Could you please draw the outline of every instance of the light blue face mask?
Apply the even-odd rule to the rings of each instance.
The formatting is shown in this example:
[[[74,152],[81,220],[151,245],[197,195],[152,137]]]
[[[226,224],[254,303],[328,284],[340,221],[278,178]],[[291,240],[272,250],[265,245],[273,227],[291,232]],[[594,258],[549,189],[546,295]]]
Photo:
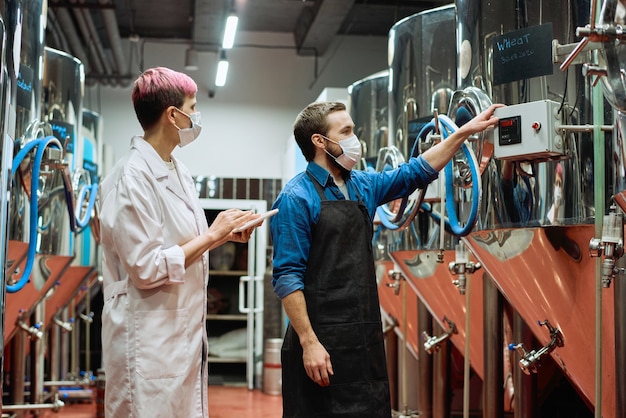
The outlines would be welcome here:
[[[177,108],[175,109],[189,118],[191,122],[191,127],[187,128],[179,128],[178,126],[174,125],[178,128],[178,132],[180,140],[179,147],[185,146],[192,142],[198,137],[200,133],[202,128],[201,123],[201,116],[200,112],[196,112],[188,114]]]

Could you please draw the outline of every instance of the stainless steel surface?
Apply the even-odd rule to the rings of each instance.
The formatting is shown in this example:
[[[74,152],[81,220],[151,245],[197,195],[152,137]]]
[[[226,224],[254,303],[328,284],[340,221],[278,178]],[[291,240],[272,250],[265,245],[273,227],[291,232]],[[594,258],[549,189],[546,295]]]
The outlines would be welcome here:
[[[8,64],[13,77],[17,80],[17,90],[12,100],[15,100],[16,108],[16,121],[15,138],[22,138],[26,129],[32,122],[40,117],[42,87],[40,75],[43,63],[42,58],[45,41],[44,35],[47,22],[47,0],[26,0],[10,6],[11,22],[9,26],[12,33],[9,39],[13,49],[11,54],[7,54]],[[20,59],[14,61],[14,57]]]
[[[484,386],[488,390],[483,390],[483,418],[500,418],[504,417],[504,385],[501,383],[504,375],[504,362],[503,349],[504,333],[503,320],[504,318],[502,297],[492,281],[487,277],[483,277],[483,297],[484,311],[483,322],[484,332],[483,336],[484,340],[484,376],[483,380]]]
[[[519,368],[512,368],[513,381],[513,385],[515,389],[515,395],[513,399],[513,409],[515,413],[514,418],[532,418],[537,416],[538,404],[537,379],[537,375],[527,375]],[[513,313],[513,341],[529,346],[533,345],[533,336],[528,326],[519,314]],[[515,361],[520,359],[516,356],[514,356]]]
[[[614,285],[615,311],[614,315],[615,327],[615,366],[616,370],[625,370],[626,366],[626,283],[622,280],[617,280]],[[615,373],[616,399],[616,417],[626,416],[626,373]],[[624,267],[623,258],[619,263],[620,267]]]
[[[394,24],[389,33],[389,142],[400,150],[404,157],[408,158],[411,153],[414,140],[420,125],[431,120],[433,116],[433,105],[438,106],[439,113],[446,113],[449,99],[456,84],[456,54],[454,42],[455,32],[454,24],[455,18],[455,7],[451,5],[425,11],[408,17]]]
[[[626,23],[626,10],[622,1],[618,0],[604,0],[602,4],[602,12],[599,17],[597,27],[602,30],[601,43],[601,54],[599,57],[599,66],[606,71],[606,76],[601,77],[604,96],[617,111],[626,112],[626,75],[623,70],[626,60],[626,47],[624,43],[623,28]]]
[[[363,157],[371,167],[376,167],[376,158],[380,148],[388,146],[388,97],[389,71],[385,70],[367,77],[352,84],[348,87],[349,101],[349,112],[355,125],[354,130],[362,144]]]
[[[559,1],[548,4],[540,1],[528,2],[518,8],[513,1],[495,2],[476,0],[458,0],[457,5],[457,50],[459,54],[458,78],[459,88],[455,95],[465,94],[466,110],[473,116],[483,109],[489,102],[511,104],[547,99],[564,104],[562,111],[567,117],[565,123],[573,125],[592,124],[591,110],[587,103],[591,91],[577,64],[564,74],[554,63],[551,75],[494,85],[493,48],[493,36],[551,22],[553,37],[560,45],[573,41],[573,29],[588,17],[588,4],[581,1]],[[483,175],[483,199],[479,221],[479,229],[488,229],[504,225],[524,227],[538,224],[543,225],[557,223],[581,223],[593,215],[593,149],[591,135],[587,132],[569,132],[565,139],[572,144],[572,158],[561,162],[541,162],[517,163],[497,161],[489,158],[493,145],[484,141],[492,141],[487,134],[472,141]],[[562,192],[560,200],[553,197],[556,182],[561,182]],[[460,96],[453,99],[450,116],[456,116],[456,102],[462,100]],[[478,93],[466,93],[472,89],[482,91],[484,98],[471,99]]]
[[[5,196],[0,203],[0,265],[3,272],[0,276],[0,336],[4,336],[5,322],[6,278],[5,273],[8,260],[8,227],[9,205],[9,187],[11,175],[11,166],[13,155],[13,150],[11,138],[8,131],[9,103],[9,86],[8,82],[9,78],[5,58],[6,30],[3,18],[4,12],[0,16],[0,144],[0,195]],[[3,392],[4,381],[0,383],[0,392]],[[2,408],[2,402],[0,399],[0,411]],[[2,350],[3,355],[4,358],[4,350]]]
[[[433,418],[433,357],[428,355],[423,344],[420,344],[417,358],[418,362],[417,405],[420,418]],[[433,332],[433,319],[431,314],[425,304],[418,299],[418,325],[420,334]]]
[[[439,350],[433,354],[433,418],[447,418],[450,416],[452,396],[450,372],[451,364],[451,351],[452,347],[450,341],[446,340],[440,346]],[[436,323],[433,324],[434,332],[443,332],[443,329]]]

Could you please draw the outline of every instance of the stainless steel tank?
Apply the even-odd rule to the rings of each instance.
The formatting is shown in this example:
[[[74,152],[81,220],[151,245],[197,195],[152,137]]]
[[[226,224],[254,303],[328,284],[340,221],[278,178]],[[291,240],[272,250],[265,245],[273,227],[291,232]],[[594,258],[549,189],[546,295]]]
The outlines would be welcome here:
[[[385,70],[369,76],[352,84],[348,88],[349,100],[348,109],[355,125],[355,132],[361,142],[363,150],[363,158],[368,166],[374,168],[379,149],[388,146],[388,93],[389,71]],[[367,168],[361,164],[361,169]]]
[[[5,12],[7,17],[8,33],[7,41],[11,48],[10,53],[6,54],[8,73],[13,88],[11,92],[11,111],[15,113],[15,125],[11,129],[11,133],[16,142],[15,154],[31,140],[27,135],[36,135],[38,131],[35,126],[40,120],[43,56],[45,41],[43,37],[45,33],[47,12],[47,2],[38,0],[27,0],[20,2],[15,2],[6,6]],[[28,238],[27,224],[29,184],[20,171],[16,173],[11,200],[11,213],[9,233],[12,240],[27,242]],[[20,262],[17,258],[12,262]]]
[[[563,338],[564,344],[546,350],[581,397],[581,404],[593,405],[603,403],[602,416],[614,417],[615,391],[611,383],[615,363],[609,349],[614,345],[613,323],[613,299],[607,296],[603,304],[603,399],[595,399],[594,361],[595,349],[587,337],[594,329],[595,288],[594,265],[587,253],[593,230],[594,202],[593,187],[594,171],[594,151],[592,133],[583,130],[569,129],[560,133],[571,148],[567,157],[552,161],[547,159],[495,160],[485,143],[481,144],[483,171],[482,177],[483,195],[480,218],[475,230],[463,239],[512,308],[521,316],[540,344],[524,348],[528,352],[548,346],[553,334],[544,321],[548,320]],[[457,49],[459,54],[458,93],[452,103],[450,116],[456,116],[456,109],[463,107],[470,113],[482,110],[471,106],[472,89],[476,89],[493,102],[509,105],[547,100],[558,103],[559,122],[567,127],[594,124],[590,80],[583,77],[581,65],[577,63],[562,72],[559,65],[565,57],[559,55],[560,46],[571,45],[578,41],[574,29],[587,25],[589,17],[589,1],[517,1],[457,0]],[[494,64],[497,37],[518,31],[528,32],[550,23],[551,39],[533,52],[545,51],[553,58],[551,73],[498,83],[498,66]],[[516,353],[516,363],[531,357]],[[486,136],[475,143],[498,140]]]
[[[494,40],[497,36],[521,29],[535,28],[544,24],[551,24],[553,42],[563,45],[575,42],[574,30],[588,15],[588,3],[581,1],[561,1],[548,4],[539,0],[521,3],[513,1],[457,0],[457,12],[458,88],[451,103],[449,115],[455,119],[459,108],[465,108],[472,117],[492,102],[510,105],[546,99],[564,104],[560,110],[563,125],[592,123],[592,116],[590,103],[591,89],[589,81],[584,78],[578,65],[563,73],[556,64],[552,65],[552,74],[497,84],[498,74],[493,73],[499,69],[494,64]],[[498,226],[519,226],[582,223],[593,214],[593,188],[591,171],[593,167],[592,139],[590,133],[568,132],[565,136],[571,147],[570,156],[561,161],[547,162],[501,162],[490,158],[493,154],[493,135],[481,135],[473,146],[482,165],[484,198],[479,228],[486,229]],[[561,196],[555,196],[555,186],[561,182]],[[550,56],[552,45],[547,45]],[[559,208],[555,214],[555,201]]]
[[[41,119],[51,125],[55,135],[64,145],[66,150],[65,157],[72,171],[81,166],[83,161],[83,141],[79,140],[82,128],[83,111],[82,107],[84,92],[85,77],[83,64],[75,57],[62,51],[46,47],[44,53],[43,91],[42,100]]]
[[[456,86],[456,53],[454,40],[455,34],[455,5],[450,5],[425,11],[408,17],[394,24],[389,31],[389,143],[399,149],[406,159],[410,155],[415,137],[424,121],[432,120],[434,108],[445,114],[453,90]]]
[[[9,119],[9,97],[10,93],[9,72],[6,66],[5,54],[6,38],[6,28],[2,16],[4,16],[4,10],[0,18],[0,140],[2,144],[0,151],[0,193],[4,196],[9,196],[9,188],[11,176],[11,170],[13,154],[13,144],[9,135],[8,129]],[[5,308],[6,277],[5,273],[8,260],[8,227],[9,205],[8,199],[4,198],[0,204],[0,266],[2,266],[3,274],[0,274],[0,336],[4,336],[5,320]],[[0,389],[2,389],[2,383],[0,383]]]

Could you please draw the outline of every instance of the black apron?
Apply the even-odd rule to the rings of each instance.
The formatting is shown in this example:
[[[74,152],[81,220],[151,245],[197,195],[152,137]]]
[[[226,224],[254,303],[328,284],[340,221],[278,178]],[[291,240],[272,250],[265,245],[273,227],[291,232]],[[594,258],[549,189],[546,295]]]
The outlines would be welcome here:
[[[391,418],[390,397],[379,303],[372,250],[372,226],[366,209],[361,201],[341,200],[326,200],[320,184],[312,180],[322,200],[319,221],[312,231],[312,242],[304,282],[304,292],[308,313],[313,329],[321,343],[329,353],[334,373],[330,378],[330,387],[321,387],[307,376],[303,363],[301,346],[296,333],[290,325],[286,333],[281,353],[282,363],[283,418],[324,417]]]

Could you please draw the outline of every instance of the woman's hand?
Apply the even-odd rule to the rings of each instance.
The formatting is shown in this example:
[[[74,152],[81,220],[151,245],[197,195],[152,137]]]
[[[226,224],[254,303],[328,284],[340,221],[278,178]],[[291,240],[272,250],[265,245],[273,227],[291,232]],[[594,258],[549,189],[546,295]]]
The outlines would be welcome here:
[[[252,234],[252,233],[256,227],[251,227],[247,229],[239,232],[232,232],[229,238],[229,241],[243,243],[247,242],[250,238]]]
[[[221,244],[229,240],[235,240],[233,230],[240,225],[252,219],[256,215],[251,211],[244,211],[237,209],[230,209],[219,212],[217,216],[206,233],[213,235],[216,241],[217,241]],[[243,231],[243,233],[239,233],[240,237],[237,239],[242,239],[247,231]],[[237,241],[241,243],[246,241]]]

